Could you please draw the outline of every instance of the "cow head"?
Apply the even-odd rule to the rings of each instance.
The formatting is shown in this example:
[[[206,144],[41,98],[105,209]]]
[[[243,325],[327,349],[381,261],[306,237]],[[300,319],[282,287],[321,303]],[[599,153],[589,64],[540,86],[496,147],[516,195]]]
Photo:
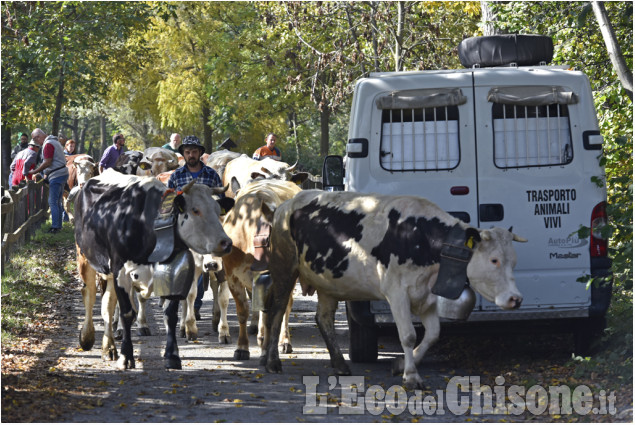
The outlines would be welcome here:
[[[77,186],[82,187],[86,181],[97,174],[97,165],[94,159],[88,155],[76,157],[73,161],[73,165],[76,171]]]
[[[262,179],[273,179],[287,181],[292,181],[297,184],[300,184],[308,178],[308,173],[304,172],[293,173],[297,166],[297,162],[290,166],[286,163],[269,158],[265,158],[260,161],[261,166],[259,170],[252,171],[251,176],[252,181]]]
[[[488,230],[468,229],[466,245],[473,245],[473,253],[467,267],[467,276],[472,287],[489,301],[504,309],[514,309],[520,307],[523,298],[516,285],[513,273],[517,258],[511,241],[526,242],[527,240],[518,236],[507,230],[500,228],[493,228]]]
[[[220,221],[221,209],[220,201],[213,200],[213,195],[223,193],[227,188],[213,188],[192,182],[183,187],[182,193],[177,196],[174,202],[178,211],[177,224],[177,231],[180,237],[189,248],[200,254],[213,254],[217,256],[225,255],[231,251],[232,242],[223,229]]]
[[[145,159],[141,162],[149,168],[151,176],[157,176],[162,173],[178,168],[179,162],[177,155],[167,149],[154,147],[156,148],[147,148],[145,152]]]
[[[139,168],[144,169],[148,164],[141,164],[144,157],[143,152],[137,151],[126,151],[120,155],[116,163],[116,164],[113,168],[117,171],[123,174],[132,175],[136,175]]]

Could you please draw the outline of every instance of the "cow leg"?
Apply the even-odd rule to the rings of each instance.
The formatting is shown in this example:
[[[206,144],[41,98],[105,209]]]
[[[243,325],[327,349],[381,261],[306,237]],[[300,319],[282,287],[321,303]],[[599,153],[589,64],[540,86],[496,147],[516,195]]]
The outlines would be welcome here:
[[[179,333],[181,337],[187,337],[187,340],[192,341],[196,340],[198,337],[198,330],[195,317],[194,304],[198,291],[198,279],[200,275],[197,270],[194,275],[194,280],[188,293],[186,299],[182,301],[183,310],[182,313],[183,316],[181,322]]]
[[[422,321],[425,331],[423,339],[414,351],[414,356],[415,364],[420,364],[425,354],[429,348],[437,342],[440,334],[440,321],[436,309],[436,305],[424,312],[424,314],[419,315]]]
[[[181,361],[179,356],[177,343],[176,330],[178,319],[178,312],[179,300],[167,300],[167,306],[164,302],[164,321],[166,328],[167,336],[166,347],[164,355],[164,364],[167,369],[181,369]]]
[[[113,275],[114,287],[116,292],[120,310],[120,320],[123,325],[123,336],[121,344],[121,352],[122,356],[118,362],[118,368],[122,370],[135,368],[135,363],[134,359],[133,346],[131,336],[131,328],[136,316],[136,313],[133,308],[129,295],[124,288],[117,285],[117,277],[121,269],[113,267]]]
[[[315,318],[319,329],[326,344],[330,355],[332,365],[338,375],[351,375],[350,370],[344,359],[343,355],[337,343],[334,325],[334,318],[338,303],[337,300],[318,291],[318,304]]]
[[[113,324],[115,315],[115,311],[117,304],[117,298],[114,289],[114,281],[110,275],[107,279],[106,288],[102,296],[101,309],[101,314],[104,324],[104,332],[102,340],[102,359],[106,361],[111,360],[118,360],[118,355],[113,332],[114,326]]]
[[[250,323],[248,327],[248,333],[251,335],[258,335],[258,338],[260,338],[260,331],[259,333],[261,320],[262,317],[259,311],[252,311]],[[248,298],[252,301],[252,289],[246,289]],[[253,281],[252,283],[252,287],[253,289]],[[260,345],[260,340],[259,343]]]
[[[424,387],[422,378],[418,374],[414,360],[413,352],[416,341],[416,331],[412,322],[410,304],[407,294],[397,291],[393,291],[387,297],[397,328],[400,340],[404,354],[403,359],[403,382],[406,387],[412,389],[423,389]],[[393,373],[398,374],[401,368],[401,358],[393,363]]]
[[[95,330],[93,320],[93,308],[96,301],[96,273],[79,251],[77,247],[77,256],[78,270],[80,277],[84,284],[81,290],[83,302],[85,309],[85,315],[79,338],[82,349],[86,351],[92,349],[95,341]]]
[[[217,329],[219,334],[219,342],[228,344],[231,343],[231,339],[227,317],[228,305],[229,304],[230,292],[227,281],[223,281],[218,285],[216,298],[218,299],[219,313],[219,320]]]
[[[137,293],[137,297],[139,304],[139,309],[137,321],[138,325],[137,336],[151,336],[151,332],[149,326],[147,322],[146,306],[149,298],[144,297],[141,293]]]
[[[290,295],[281,326],[281,332],[279,342],[279,349],[284,354],[291,354],[293,351],[290,341],[289,319],[293,304],[293,294]],[[263,348],[265,328],[265,320],[264,313],[260,312],[260,318],[258,326],[258,333],[257,340],[260,347]]]
[[[181,337],[186,336],[188,341],[195,341],[198,337],[198,329],[196,323],[194,304],[198,293],[198,282],[203,270],[202,259],[200,255],[196,254],[194,255],[195,261],[195,267],[192,285],[184,303],[183,304],[183,316],[181,321],[180,332]]]
[[[213,306],[212,327],[213,331],[217,331],[219,323],[221,319],[221,308],[219,302],[219,287],[222,283],[217,280],[216,273],[210,272],[209,271],[210,290],[211,288],[213,299]]]
[[[250,358],[249,347],[249,342],[247,332],[247,322],[249,315],[249,304],[247,300],[245,289],[239,280],[233,275],[228,275],[227,281],[229,289],[231,292],[236,304],[237,315],[239,323],[239,334],[237,344],[237,348],[234,353],[234,359],[239,360],[247,360]],[[219,342],[223,336],[219,332]]]

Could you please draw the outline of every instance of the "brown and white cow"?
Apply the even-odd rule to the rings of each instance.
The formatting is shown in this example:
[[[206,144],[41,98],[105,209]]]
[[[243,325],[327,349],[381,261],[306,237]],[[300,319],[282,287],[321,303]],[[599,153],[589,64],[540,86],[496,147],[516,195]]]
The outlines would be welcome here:
[[[68,194],[76,187],[81,188],[87,180],[97,175],[98,171],[97,163],[95,161],[89,154],[78,154],[76,155],[71,155],[66,157],[66,166],[69,172],[69,176],[67,180],[67,184],[69,192],[64,191],[64,207],[72,223],[73,221],[73,210],[72,205],[73,197]]]
[[[293,173],[296,167],[296,163],[292,166],[282,161],[277,161],[267,157],[259,161],[251,158],[244,154],[239,157],[227,163],[223,176],[223,185],[229,185],[229,189],[226,195],[231,197],[235,197],[239,190],[244,187],[250,182],[255,180],[264,179],[290,181],[300,184],[308,178],[308,173],[304,172]]]
[[[428,200],[419,197],[380,195],[310,190],[304,191],[275,210],[271,240],[270,272],[273,282],[266,308],[269,313],[262,362],[269,372],[281,372],[277,341],[286,305],[297,278],[317,289],[318,297],[316,320],[328,348],[332,364],[339,375],[351,374],[335,339],[334,316],[338,301],[387,300],[396,323],[405,358],[395,361],[395,369],[403,372],[404,383],[409,387],[423,387],[423,382],[416,369],[429,347],[438,339],[440,327],[436,304],[438,296],[431,293],[440,271],[441,252],[450,232],[459,231],[461,249],[469,249],[470,255],[465,271],[471,287],[488,300],[505,309],[518,308],[523,298],[516,286],[512,270],[516,263],[516,255],[511,241],[527,241],[500,227],[481,231],[455,218]],[[415,349],[416,335],[410,314],[419,315],[425,328],[425,337]]]
[[[234,208],[227,214],[223,222],[223,228],[233,242],[232,252],[223,257],[223,265],[228,285],[236,303],[237,313],[239,324],[239,335],[234,358],[238,360],[249,359],[249,343],[247,333],[247,321],[249,314],[249,306],[246,294],[246,290],[251,293],[253,279],[259,275],[254,269],[254,263],[259,263],[261,271],[266,269],[266,258],[268,254],[267,239],[268,230],[271,226],[272,212],[283,202],[293,197],[302,190],[295,184],[291,182],[276,180],[259,180],[246,185],[235,200]],[[288,319],[293,299],[289,298],[286,306],[285,321],[281,343],[285,352],[291,352],[291,345],[289,340]],[[219,329],[219,342],[229,342],[229,330]],[[259,333],[259,341],[262,341],[262,328]],[[265,235],[259,239],[255,239],[258,234]],[[263,246],[258,251],[256,246]],[[220,314],[226,315],[226,310]],[[256,321],[252,318],[252,324]]]

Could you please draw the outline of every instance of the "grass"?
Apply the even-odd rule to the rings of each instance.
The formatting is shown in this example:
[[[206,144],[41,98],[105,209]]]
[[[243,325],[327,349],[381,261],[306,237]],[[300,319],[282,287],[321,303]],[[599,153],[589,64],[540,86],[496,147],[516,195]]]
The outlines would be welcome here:
[[[2,297],[1,306],[1,340],[3,345],[11,343],[31,329],[46,316],[52,313],[49,308],[52,300],[61,292],[61,288],[72,278],[71,272],[75,270],[74,240],[73,229],[69,223],[65,223],[62,231],[57,234],[48,234],[44,232],[51,226],[48,221],[35,235],[30,242],[13,254],[5,268],[5,273],[2,277],[1,288]]]

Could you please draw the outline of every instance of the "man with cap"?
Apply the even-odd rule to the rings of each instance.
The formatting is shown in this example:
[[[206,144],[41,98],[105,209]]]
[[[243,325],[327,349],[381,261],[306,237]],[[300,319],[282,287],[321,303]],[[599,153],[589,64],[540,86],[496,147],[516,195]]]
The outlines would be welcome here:
[[[102,173],[106,169],[114,167],[119,157],[123,153],[123,149],[125,142],[125,137],[120,133],[113,136],[113,145],[109,146],[104,152],[99,163],[99,172]]]
[[[179,190],[193,180],[200,184],[204,184],[210,187],[221,187],[222,183],[221,179],[214,169],[204,164],[200,159],[202,155],[205,151],[204,147],[196,136],[188,136],[183,139],[182,144],[178,147],[179,153],[185,158],[185,165],[175,170],[168,180],[168,188]],[[204,292],[203,274],[198,281],[197,297],[194,304],[195,316],[197,320],[200,320],[200,309],[202,305],[202,300]]]

